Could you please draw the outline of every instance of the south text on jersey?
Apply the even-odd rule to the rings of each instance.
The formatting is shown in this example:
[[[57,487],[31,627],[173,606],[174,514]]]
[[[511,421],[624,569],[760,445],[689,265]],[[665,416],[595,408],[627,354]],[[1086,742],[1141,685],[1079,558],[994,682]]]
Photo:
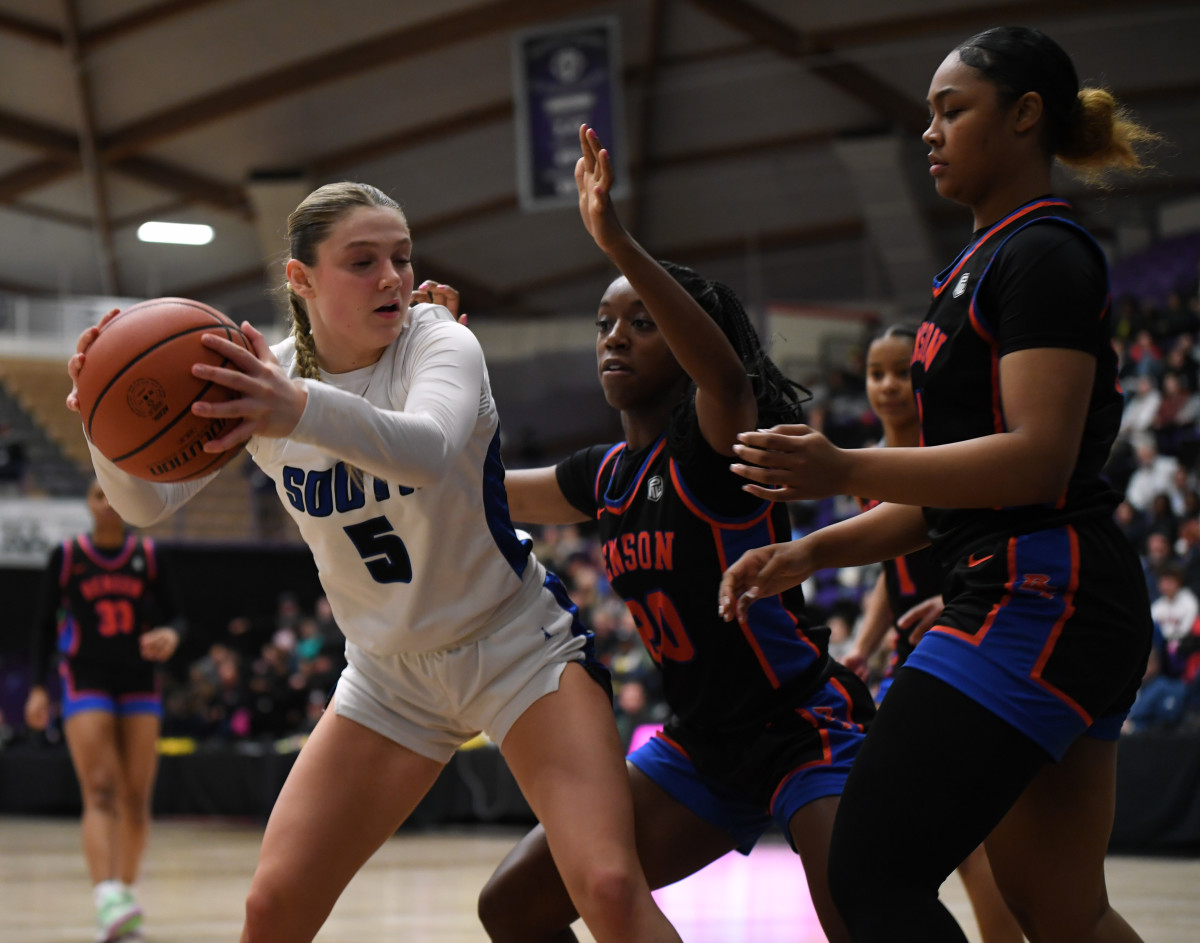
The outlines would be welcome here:
[[[366,501],[364,485],[372,490],[375,501],[383,502],[392,496],[390,484],[386,481],[363,473],[361,485],[341,461],[331,468],[316,470],[308,470],[288,465],[282,469],[282,483],[289,503],[299,511],[314,517],[325,517],[335,513],[346,513],[362,508]],[[402,485],[396,487],[400,496],[411,494],[415,489]]]

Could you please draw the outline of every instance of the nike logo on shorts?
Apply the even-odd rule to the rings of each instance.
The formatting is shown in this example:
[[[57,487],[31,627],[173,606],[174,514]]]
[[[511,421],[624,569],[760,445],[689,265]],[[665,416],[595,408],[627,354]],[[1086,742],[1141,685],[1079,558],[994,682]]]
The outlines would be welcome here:
[[[993,553],[982,557],[978,557],[974,554],[972,554],[967,561],[967,566],[971,568],[975,567],[991,559],[994,555]]]

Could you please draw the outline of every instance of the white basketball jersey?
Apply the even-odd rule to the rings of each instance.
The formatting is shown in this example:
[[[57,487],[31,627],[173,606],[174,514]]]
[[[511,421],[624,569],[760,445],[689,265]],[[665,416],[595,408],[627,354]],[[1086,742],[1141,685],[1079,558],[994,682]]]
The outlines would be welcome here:
[[[463,641],[532,600],[540,588],[536,565],[510,523],[499,449],[499,422],[478,343],[468,330],[453,322],[439,306],[421,305],[411,310],[409,326],[372,366],[309,383],[309,407],[291,439],[252,438],[248,447],[253,458],[276,483],[278,493],[312,552],[337,622],[347,638],[368,651],[383,654],[444,648]],[[359,466],[361,485],[349,463],[298,437],[319,441],[343,431],[319,426],[346,421],[344,396],[314,415],[327,384],[383,410],[404,411],[413,385],[437,371],[454,370],[454,384],[473,373],[449,364],[443,355],[450,346],[478,363],[477,384],[454,404],[461,411],[469,401],[473,419],[464,446],[455,454],[405,457],[403,449],[418,447],[420,442],[393,440],[395,469],[383,474]],[[294,344],[290,338],[272,348],[283,366],[295,376]],[[405,480],[404,466],[411,466],[412,480]],[[526,574],[531,586],[521,594]]]
[[[271,478],[311,550],[338,625],[348,639],[369,652],[385,654],[450,648],[506,622],[537,599],[545,575],[511,525],[500,457],[498,418],[478,341],[441,306],[419,305],[409,311],[409,324],[373,366],[306,383],[308,398],[303,417],[288,438],[251,437],[246,449]],[[125,520],[142,527],[172,514],[215,476],[183,483],[159,484],[134,479],[92,448],[93,461],[105,493]],[[293,341],[289,338],[272,348],[289,375],[296,376]]]

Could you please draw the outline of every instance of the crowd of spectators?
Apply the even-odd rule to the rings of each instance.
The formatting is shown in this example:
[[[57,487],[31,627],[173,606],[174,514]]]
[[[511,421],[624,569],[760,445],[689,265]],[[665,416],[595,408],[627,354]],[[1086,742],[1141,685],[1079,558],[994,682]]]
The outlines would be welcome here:
[[[1119,433],[1106,473],[1124,499],[1115,511],[1116,519],[1141,556],[1156,627],[1155,651],[1126,731],[1186,725],[1200,730],[1200,426],[1200,304],[1195,293],[1178,292],[1158,303],[1126,297],[1116,304],[1114,340],[1126,402]],[[173,671],[164,689],[164,736],[204,742],[271,741],[301,736],[313,727],[344,664],[343,642],[325,599],[319,597],[312,613],[303,612],[292,596],[284,594],[273,619],[261,626],[244,617],[234,618],[196,660]],[[597,657],[612,671],[616,720],[627,744],[639,727],[661,723],[667,714],[657,670],[642,644],[632,616],[607,583],[599,543],[589,525],[532,528],[536,554],[561,579],[596,638]],[[880,433],[866,398],[861,358],[852,351],[846,363],[809,382],[808,421],[841,447],[871,447]],[[831,654],[844,655],[852,645],[864,595],[875,583],[878,567],[818,571],[804,586],[811,620],[831,627]],[[855,500],[845,496],[790,504],[793,534],[800,535],[859,512]]]
[[[1127,397],[1120,432],[1106,473],[1125,498],[1115,513],[1117,521],[1141,555],[1156,629],[1154,652],[1126,731],[1182,726],[1200,728],[1200,538],[1200,349],[1200,300],[1195,292],[1173,291],[1162,300],[1125,298],[1118,304],[1114,343],[1121,361],[1120,379]]]
[[[273,620],[261,626],[244,616],[234,617],[201,657],[168,676],[163,695],[163,736],[202,742],[274,741],[305,734],[313,728],[344,664],[344,643],[325,598],[318,597],[312,613],[303,612],[294,596],[282,594]]]

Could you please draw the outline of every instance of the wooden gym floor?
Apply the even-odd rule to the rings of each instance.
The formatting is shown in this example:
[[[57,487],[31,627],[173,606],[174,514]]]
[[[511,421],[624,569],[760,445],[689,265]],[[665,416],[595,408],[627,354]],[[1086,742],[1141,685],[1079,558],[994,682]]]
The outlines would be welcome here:
[[[505,829],[466,828],[456,830],[404,831],[388,842],[349,886],[317,940],[326,943],[482,943],[485,939],[474,914],[477,891],[521,833]],[[239,937],[241,905],[255,864],[262,826],[205,819],[167,820],[155,821],[139,893],[147,914],[146,938],[151,943],[229,943]],[[734,854],[656,896],[687,943],[820,943],[824,940],[809,903],[799,862],[782,843],[763,843],[748,859]],[[93,931],[91,897],[74,819],[0,818],[0,943],[91,943]],[[1108,865],[1110,898],[1149,943],[1197,943],[1200,939],[1200,859],[1113,856]],[[978,938],[960,883],[952,876],[942,895],[974,943]],[[593,940],[577,923],[580,940]]]

